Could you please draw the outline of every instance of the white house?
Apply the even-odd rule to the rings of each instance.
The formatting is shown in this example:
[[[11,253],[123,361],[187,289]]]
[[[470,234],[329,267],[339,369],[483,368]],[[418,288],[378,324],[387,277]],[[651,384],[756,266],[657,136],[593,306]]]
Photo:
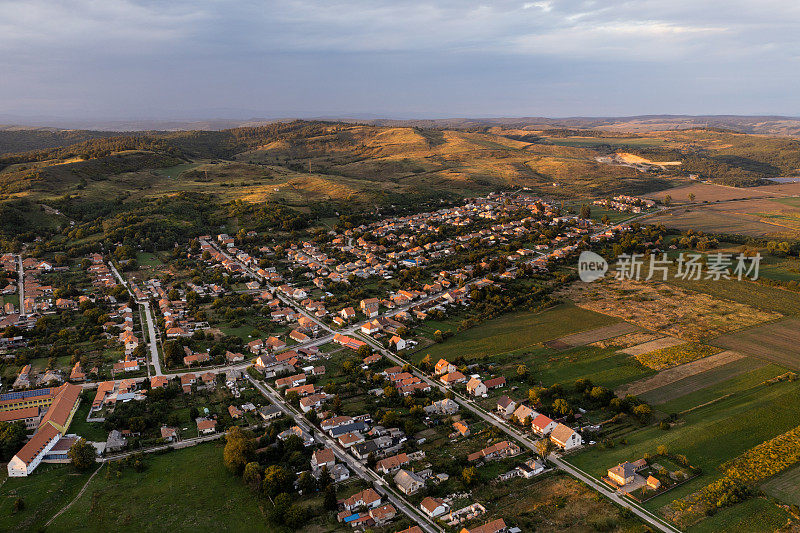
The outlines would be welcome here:
[[[485,384],[477,377],[473,377],[468,381],[466,388],[468,393],[474,396],[478,397],[482,396],[486,394],[488,390]]]
[[[541,436],[545,436],[549,434],[555,428],[557,424],[551,419],[545,415],[541,414],[532,420],[532,428],[535,433]]]
[[[558,447],[566,451],[576,448],[582,445],[582,439],[580,435],[569,427],[559,423],[552,431],[550,435],[550,440]]]
[[[423,512],[431,518],[435,518],[449,512],[449,506],[442,500],[437,498],[427,497],[421,502],[420,507]]]

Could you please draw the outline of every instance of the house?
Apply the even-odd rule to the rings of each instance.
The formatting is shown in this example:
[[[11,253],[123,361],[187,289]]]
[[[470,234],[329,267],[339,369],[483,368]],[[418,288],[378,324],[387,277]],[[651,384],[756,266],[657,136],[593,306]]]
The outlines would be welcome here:
[[[380,303],[377,298],[370,298],[361,300],[360,307],[363,313],[369,318],[373,318],[378,315]]]
[[[397,352],[404,350],[407,346],[407,342],[399,336],[395,335],[389,340],[390,347],[394,349]]]
[[[507,417],[512,415],[516,408],[517,404],[507,396],[501,396],[497,401],[497,405],[496,410],[503,415]]]
[[[328,399],[328,395],[324,393],[317,393],[304,397],[300,399],[300,407],[303,412],[307,413],[313,409],[314,411],[318,408]]]
[[[465,382],[467,377],[459,371],[456,371],[445,374],[440,377],[441,382],[446,385],[452,385]]]
[[[376,465],[376,470],[383,474],[388,474],[410,463],[410,461],[406,453],[400,453],[400,454],[380,460]]]
[[[264,406],[259,409],[259,415],[266,421],[268,421],[280,417],[283,413],[280,408],[275,405],[267,405],[269,406]]]
[[[329,448],[323,448],[323,449],[314,451],[312,455],[311,464],[311,468],[315,471],[324,467],[328,467],[329,472],[335,464],[335,456],[333,450]]]
[[[507,531],[507,527],[503,519],[497,519],[486,523],[480,526],[475,527],[471,529],[463,528],[458,533],[504,533]]]
[[[460,409],[458,403],[450,399],[446,398],[432,403],[431,405],[424,407],[424,411],[429,414],[437,414],[446,416],[454,414]]]
[[[216,432],[216,420],[212,419],[204,418],[198,418],[196,421],[197,425],[198,433],[202,435],[211,434]]]
[[[251,341],[247,344],[249,350],[254,354],[258,354],[264,347],[264,343],[260,338],[255,340]]]
[[[151,389],[162,388],[167,386],[170,380],[165,376],[161,376],[151,376],[150,381]]]
[[[655,476],[649,475],[646,481],[648,487],[652,489],[657,489],[661,487],[661,483],[657,478],[653,477]]]
[[[453,423],[453,425],[454,429],[458,432],[460,436],[464,437],[468,437],[470,435],[470,431],[468,427],[465,423],[464,423],[460,421]]]
[[[237,407],[233,405],[228,406],[228,411],[230,415],[233,419],[238,419],[242,416],[243,412],[242,410]]]
[[[275,336],[271,336],[267,338],[264,344],[265,348],[270,351],[276,351],[284,349],[286,347],[286,343]]]
[[[395,507],[390,504],[385,504],[370,510],[368,513],[369,517],[375,522],[375,525],[380,525],[384,524],[389,521],[395,517],[397,513]]]
[[[356,313],[353,307],[347,307],[339,311],[339,316],[345,320],[349,320],[354,318],[356,314]]]
[[[441,359],[436,363],[435,368],[434,375],[439,375],[451,373],[456,371],[457,367],[444,359]]]
[[[353,432],[348,432],[343,434],[338,437],[338,440],[341,446],[345,448],[349,448],[357,444],[363,443],[365,439],[358,431]]]
[[[610,479],[618,485],[623,486],[634,481],[636,470],[633,464],[626,462],[620,464],[607,470],[608,478]]]
[[[398,533],[424,533],[422,529],[418,526],[415,525],[401,531],[397,532]]]
[[[543,464],[539,462],[534,459],[530,459],[521,465],[519,465],[516,469],[520,476],[526,478],[524,479],[529,479],[544,472],[545,469]]]
[[[488,389],[486,385],[477,377],[472,377],[468,382],[466,388],[468,393],[474,396],[482,396],[486,394]]]
[[[431,518],[435,518],[449,512],[449,506],[442,500],[437,498],[427,497],[420,503],[420,508],[425,514]]]
[[[484,382],[485,386],[490,390],[502,387],[506,385],[506,378],[502,376],[492,378]]]
[[[350,511],[361,508],[365,508],[370,509],[379,507],[381,504],[381,497],[374,489],[368,488],[353,495],[342,502],[342,504],[345,510]]]
[[[127,444],[127,439],[123,437],[120,431],[116,430],[113,430],[109,432],[107,439],[105,450],[108,452],[114,452],[122,450]]]
[[[306,374],[298,374],[282,378],[276,379],[276,388],[291,387],[295,387],[302,384],[306,383]]]
[[[175,442],[178,438],[177,429],[172,427],[168,427],[164,426],[165,427],[161,427],[161,436],[163,441],[170,442]]]
[[[394,481],[400,491],[407,495],[413,495],[425,486],[424,480],[416,474],[410,471],[401,468],[394,476]]]
[[[551,419],[545,415],[540,414],[532,420],[532,428],[534,432],[538,435],[543,436],[547,436],[555,428],[557,424]]]
[[[550,440],[560,448],[566,451],[573,449],[582,445],[582,439],[580,435],[570,428],[564,425],[559,423],[552,431],[550,435]]]
[[[535,418],[538,414],[527,406],[523,405],[519,405],[515,411],[514,411],[513,415],[520,424],[525,424],[527,420],[531,420]]]
[[[508,441],[502,441],[467,456],[468,462],[474,462],[482,459],[489,460],[499,459],[516,455],[521,452],[519,446],[512,442]]]
[[[32,438],[12,457],[7,466],[8,473],[9,477],[24,477],[32,473],[41,462],[44,457],[55,445],[61,437],[61,433],[53,426],[48,424],[34,434]]]
[[[242,362],[245,358],[243,354],[239,353],[235,353],[228,351],[227,351],[225,355],[227,362],[230,363]]]

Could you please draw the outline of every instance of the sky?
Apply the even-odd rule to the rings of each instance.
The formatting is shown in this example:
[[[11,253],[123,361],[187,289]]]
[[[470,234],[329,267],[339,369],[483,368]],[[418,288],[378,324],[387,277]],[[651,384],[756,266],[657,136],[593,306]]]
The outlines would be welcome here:
[[[366,116],[391,118],[623,116],[645,114],[757,114],[800,115],[800,3],[796,0],[651,0],[387,1],[109,0],[0,0],[0,116],[108,119],[180,119]]]

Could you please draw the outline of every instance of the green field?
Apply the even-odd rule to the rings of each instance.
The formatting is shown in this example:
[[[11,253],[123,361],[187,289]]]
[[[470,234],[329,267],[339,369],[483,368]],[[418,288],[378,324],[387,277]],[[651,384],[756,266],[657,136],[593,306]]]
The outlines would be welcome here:
[[[641,458],[646,453],[654,454],[658,445],[666,445],[671,453],[686,455],[692,465],[701,467],[705,474],[675,490],[651,500],[646,506],[655,509],[683,495],[694,491],[710,482],[720,464],[777,435],[796,427],[800,397],[800,384],[793,382],[785,382],[747,390],[691,411],[682,418],[682,422],[668,431],[661,430],[654,426],[643,428],[626,435],[628,444],[604,449],[595,447],[572,457],[569,461],[594,476],[603,476],[608,468],[623,461]]]
[[[767,494],[787,504],[800,505],[800,466],[797,466],[777,475],[763,483],[760,488]]]
[[[800,315],[800,300],[797,293],[752,282],[732,280],[721,280],[717,281],[709,280],[684,280],[676,279],[671,276],[667,281],[667,283],[713,296],[749,305],[762,310],[779,312],[788,315]]]
[[[778,531],[787,524],[790,515],[767,498],[757,497],[746,501],[735,506],[722,509],[712,516],[705,519],[687,530],[692,533],[738,533],[744,531],[754,533]]]
[[[714,384],[660,404],[656,408],[665,413],[679,413],[722,397],[742,392],[758,386],[764,381],[786,372],[785,368],[770,364],[751,371]],[[649,393],[641,396],[647,400],[652,400],[653,396]],[[719,369],[715,369],[702,374],[712,374]],[[680,381],[666,387],[679,386]],[[745,359],[742,364],[748,364],[751,360]],[[658,389],[652,392],[658,394]],[[690,380],[694,377],[685,379]]]
[[[487,356],[502,355],[514,351],[533,348],[543,342],[576,332],[607,325],[618,321],[617,319],[567,304],[563,304],[543,312],[513,313],[485,322],[475,327],[460,333],[443,342],[416,353],[413,357],[417,363],[428,353],[435,362],[439,357],[450,358],[461,356],[468,358],[479,358]]]
[[[4,531],[38,531],[59,510],[73,499],[88,478],[89,474],[77,474],[71,465],[54,465],[46,464],[39,466],[32,476],[25,478],[6,478],[0,487],[0,528]],[[12,514],[13,504],[17,498],[22,498],[25,506],[24,510],[16,514]],[[2,468],[2,478],[7,477],[6,468]]]
[[[219,441],[161,455],[147,456],[147,469],[140,474],[126,468],[120,477],[107,475],[102,471],[94,478],[81,498],[52,524],[52,531],[92,531],[101,532],[118,530],[135,531],[267,531],[268,527],[258,501],[244,485],[224,468],[222,460],[222,443]],[[87,521],[87,512],[92,517]]]

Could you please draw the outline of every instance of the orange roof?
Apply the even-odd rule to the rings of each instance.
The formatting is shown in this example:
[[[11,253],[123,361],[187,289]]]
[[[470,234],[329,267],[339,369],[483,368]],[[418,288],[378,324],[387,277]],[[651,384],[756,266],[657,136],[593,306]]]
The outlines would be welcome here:
[[[40,407],[34,406],[24,408],[6,411],[0,411],[0,422],[12,422],[38,416]]]
[[[70,416],[78,401],[82,389],[78,386],[70,383],[65,383],[58,389],[60,389],[40,423],[40,427],[52,422],[65,429]]]
[[[26,444],[17,452],[16,457],[23,461],[27,466],[31,463],[53,438],[60,435],[59,431],[52,425],[47,424],[32,437],[30,441]]]

